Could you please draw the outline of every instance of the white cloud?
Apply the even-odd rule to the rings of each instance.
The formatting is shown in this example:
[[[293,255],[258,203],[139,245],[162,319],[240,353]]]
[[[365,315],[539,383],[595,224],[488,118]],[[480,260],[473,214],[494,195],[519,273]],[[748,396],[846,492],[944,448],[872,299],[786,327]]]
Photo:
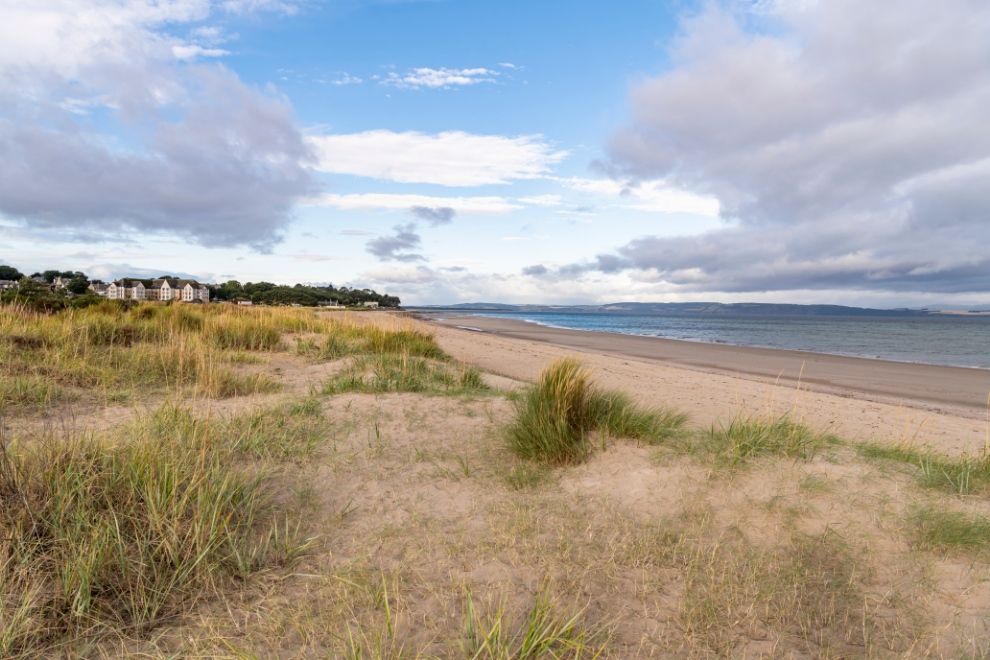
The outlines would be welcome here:
[[[363,83],[363,79],[345,72],[329,82],[331,84],[337,86],[346,86],[359,84]]]
[[[229,54],[229,51],[217,48],[208,48],[195,44],[185,44],[181,45],[176,45],[172,46],[172,52],[176,59],[185,61],[192,60],[202,57],[221,57]]]
[[[566,158],[566,152],[554,149],[539,135],[511,137],[496,135],[481,135],[452,130],[435,134],[374,130],[350,134],[313,136],[308,139],[317,157],[316,169],[330,173],[355,175],[405,183],[427,183],[448,186],[471,186],[506,183],[513,180],[538,178],[549,174],[551,166]]]
[[[423,88],[434,89],[469,86],[484,83],[494,83],[499,72],[485,67],[465,68],[440,68],[418,67],[406,71],[402,73],[390,72],[380,80],[382,84],[409,89],[419,89]]]
[[[220,30],[192,31],[189,40],[175,35],[222,12],[274,7],[271,3],[221,3],[202,0],[0,0],[0,154],[0,214],[29,228],[88,241],[86,233],[141,234],[181,233],[212,245],[246,244],[267,249],[282,236],[295,201],[313,192],[312,172],[301,165],[310,157],[287,100],[272,89],[253,89],[220,63],[200,64],[197,60],[225,53],[209,45],[221,37]],[[107,111],[98,123],[85,117],[96,106]]]
[[[454,209],[458,215],[469,214],[501,214],[522,208],[521,206],[507,199],[495,196],[455,197],[444,197],[414,194],[364,193],[346,194],[336,194],[332,193],[318,196],[307,201],[307,204],[315,206],[328,206],[343,210],[408,210],[415,207],[441,207]]]
[[[659,180],[652,180],[628,183],[610,179],[597,179],[573,177],[558,180],[564,186],[575,191],[621,201],[621,207],[645,212],[682,213],[713,217],[718,217],[720,210],[719,201],[714,197],[699,195]]]
[[[563,199],[561,195],[557,194],[542,194],[544,195],[539,195],[519,197],[517,201],[531,206],[550,207],[555,207],[563,205]]]

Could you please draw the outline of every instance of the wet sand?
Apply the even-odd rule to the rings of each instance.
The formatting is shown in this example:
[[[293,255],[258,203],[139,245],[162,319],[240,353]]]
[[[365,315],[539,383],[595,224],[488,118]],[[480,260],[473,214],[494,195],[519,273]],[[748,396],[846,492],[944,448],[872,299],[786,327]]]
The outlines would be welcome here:
[[[793,387],[799,382],[807,389],[876,400],[896,401],[940,408],[950,407],[969,417],[985,414],[990,386],[990,370],[907,363],[797,351],[714,344],[597,332],[551,328],[517,320],[475,316],[445,317],[434,322],[449,327],[468,327],[501,337],[549,343],[583,352],[637,358],[707,372],[749,376]]]

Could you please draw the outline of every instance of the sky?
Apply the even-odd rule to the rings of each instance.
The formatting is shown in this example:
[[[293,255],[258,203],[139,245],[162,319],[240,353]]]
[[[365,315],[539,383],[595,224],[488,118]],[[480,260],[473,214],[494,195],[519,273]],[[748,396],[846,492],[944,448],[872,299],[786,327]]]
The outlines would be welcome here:
[[[413,305],[484,301],[555,304],[701,300],[965,307],[990,305],[990,4],[984,0],[680,0],[45,0],[0,0],[0,260],[28,272],[51,268],[86,271],[92,277],[183,275],[213,282],[234,280],[345,285],[386,291]]]

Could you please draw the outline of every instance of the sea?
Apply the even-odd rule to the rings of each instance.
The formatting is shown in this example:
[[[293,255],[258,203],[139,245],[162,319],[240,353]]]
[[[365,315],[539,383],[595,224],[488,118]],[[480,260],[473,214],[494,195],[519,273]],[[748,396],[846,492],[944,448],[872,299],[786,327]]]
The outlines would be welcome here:
[[[688,341],[797,350],[907,362],[990,369],[990,316],[945,315],[890,317],[792,316],[695,316],[654,314],[499,311],[472,311],[466,315],[513,319],[551,327],[663,338]]]

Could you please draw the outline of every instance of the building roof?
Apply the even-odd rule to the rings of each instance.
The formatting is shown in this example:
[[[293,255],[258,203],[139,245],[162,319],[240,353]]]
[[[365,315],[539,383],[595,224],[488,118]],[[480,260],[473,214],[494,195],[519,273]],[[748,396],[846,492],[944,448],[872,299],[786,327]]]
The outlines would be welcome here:
[[[164,282],[167,282],[171,288],[182,288],[188,284],[193,286],[195,288],[205,288],[205,285],[202,284],[195,280],[169,277],[165,277],[161,278],[157,278],[152,281],[152,288],[160,288]]]
[[[206,285],[200,283],[195,280],[168,277],[164,278],[149,279],[129,278],[121,278],[111,283],[121,287],[130,288],[136,287],[139,284],[146,288],[155,289],[160,289],[163,283],[168,282],[170,288],[183,288],[188,284],[193,286],[193,288],[200,289],[206,288]]]

